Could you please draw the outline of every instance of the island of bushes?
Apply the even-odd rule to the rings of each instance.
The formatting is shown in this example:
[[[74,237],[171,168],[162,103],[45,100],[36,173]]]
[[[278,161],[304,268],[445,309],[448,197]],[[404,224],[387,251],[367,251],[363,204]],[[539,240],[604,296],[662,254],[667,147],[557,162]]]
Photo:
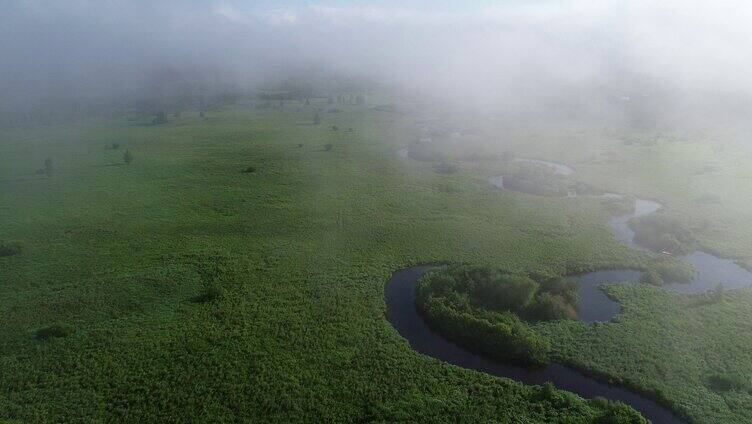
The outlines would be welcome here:
[[[551,344],[528,326],[528,322],[568,319],[576,319],[577,285],[573,282],[559,279],[533,278],[525,274],[508,272],[490,267],[459,265],[438,268],[428,272],[418,282],[416,301],[418,308],[430,326],[452,340],[474,351],[497,359],[534,367],[549,364],[551,357]]]

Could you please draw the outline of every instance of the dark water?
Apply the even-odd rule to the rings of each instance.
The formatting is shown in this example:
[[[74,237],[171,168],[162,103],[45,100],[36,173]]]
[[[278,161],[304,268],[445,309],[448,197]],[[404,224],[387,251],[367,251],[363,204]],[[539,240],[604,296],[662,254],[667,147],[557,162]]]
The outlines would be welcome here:
[[[602,284],[635,281],[639,281],[642,275],[641,271],[625,269],[618,269],[616,270],[603,270],[567,277],[570,279],[578,282],[579,286],[578,293],[579,297],[578,308],[578,315],[582,320],[587,322],[602,321],[608,321],[620,312],[620,304],[608,298],[603,291],[599,288]]]
[[[665,288],[686,293],[697,293],[716,288],[720,283],[726,288],[740,288],[752,285],[752,272],[742,267],[732,260],[724,259],[703,251],[694,251],[693,253],[677,258],[693,265],[696,271],[695,276],[687,283],[673,283],[664,285]],[[632,248],[647,251],[648,249],[636,243],[634,239],[635,233],[628,227],[628,221],[633,218],[646,215],[658,211],[662,206],[658,203],[650,200],[636,199],[635,212],[612,218],[609,222],[609,227],[616,240]]]
[[[684,423],[669,409],[654,401],[627,389],[609,385],[560,364],[552,364],[544,368],[532,370],[500,363],[475,354],[446,340],[430,329],[419,314],[415,305],[415,289],[417,278],[431,266],[419,266],[400,270],[394,273],[386,288],[387,314],[389,320],[402,336],[406,338],[414,350],[452,364],[498,376],[508,377],[528,384],[541,384],[550,381],[559,388],[573,392],[587,398],[602,397],[627,403],[655,423]],[[568,277],[579,282],[579,296],[578,313],[583,322],[610,321],[620,310],[620,305],[607,297],[599,287],[603,284],[639,281],[643,272],[627,269],[597,271]],[[731,260],[723,259],[702,251],[696,251],[691,254],[680,258],[692,264],[697,271],[693,279],[687,283],[666,284],[664,288],[689,293],[696,293],[715,288],[720,283],[729,288],[738,288],[752,285],[752,273]],[[631,219],[658,211],[662,206],[656,202],[637,198],[634,212],[614,217],[607,223],[617,241],[634,249],[649,250],[634,241],[635,232],[627,225]],[[562,164],[531,159],[516,159],[522,161],[545,164],[554,167],[556,174],[570,175],[574,169]],[[503,175],[489,178],[490,184],[503,189]],[[621,196],[609,192],[603,196]]]
[[[430,329],[419,314],[415,305],[415,291],[417,279],[431,266],[419,266],[400,270],[394,273],[386,287],[387,316],[389,321],[408,342],[413,349],[421,353],[454,365],[498,376],[506,377],[528,384],[541,384],[551,382],[559,388],[573,392],[587,398],[592,398],[598,396],[627,403],[639,411],[647,418],[656,423],[684,423],[667,408],[630,390],[600,382],[573,369],[557,364],[552,364],[544,368],[531,370],[521,367],[508,365],[484,358],[448,341]]]

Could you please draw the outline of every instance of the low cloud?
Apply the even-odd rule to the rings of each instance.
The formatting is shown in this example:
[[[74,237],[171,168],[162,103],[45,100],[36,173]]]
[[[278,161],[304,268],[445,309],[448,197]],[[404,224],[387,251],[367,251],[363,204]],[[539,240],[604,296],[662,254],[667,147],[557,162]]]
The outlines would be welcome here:
[[[299,6],[258,5],[252,2],[142,2],[77,0],[56,2],[38,1],[6,2],[0,21],[0,76],[0,87],[9,103],[55,96],[121,96],[153,91],[155,76],[171,71],[207,83],[252,87],[286,75],[299,75],[314,69],[367,78],[471,107],[546,111],[551,108],[601,109],[605,104],[651,100],[662,112],[675,111],[675,115],[709,104],[733,105],[734,113],[746,110],[752,91],[752,52],[748,24],[752,19],[752,3],[738,1],[713,4],[696,1],[615,1],[508,2],[500,5],[461,5],[439,8],[423,3],[360,4],[356,6],[328,3]]]

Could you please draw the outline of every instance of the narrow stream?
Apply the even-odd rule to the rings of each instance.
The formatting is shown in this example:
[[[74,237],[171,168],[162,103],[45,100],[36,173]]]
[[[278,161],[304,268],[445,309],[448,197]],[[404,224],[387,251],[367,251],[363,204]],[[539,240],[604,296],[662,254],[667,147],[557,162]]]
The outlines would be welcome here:
[[[395,271],[386,287],[387,316],[390,322],[409,343],[414,350],[455,365],[517,380],[527,384],[541,384],[549,381],[562,389],[571,391],[587,398],[598,396],[627,403],[655,423],[684,423],[668,408],[631,390],[607,384],[560,364],[551,364],[544,368],[531,370],[494,361],[475,354],[447,340],[430,329],[418,312],[415,303],[415,289],[418,278],[431,266],[418,266]],[[643,272],[629,269],[597,271],[568,277],[579,282],[579,296],[578,313],[583,322],[610,321],[620,310],[620,305],[607,297],[599,287],[603,284],[639,281]],[[723,259],[702,251],[696,251],[691,254],[679,258],[692,264],[697,271],[693,279],[686,283],[666,284],[666,288],[687,293],[696,293],[715,288],[719,282],[728,288],[746,287],[752,284],[752,273],[731,260]],[[607,224],[617,241],[634,249],[649,250],[633,241],[635,234],[627,224],[631,219],[658,211],[663,205],[650,200],[636,199],[635,207],[633,212],[611,218]],[[516,159],[553,166],[556,174],[569,175],[574,171],[568,165],[531,159]],[[490,184],[503,189],[503,176],[489,178]]]
[[[549,381],[559,388],[573,392],[586,398],[600,397],[621,401],[632,406],[653,422],[670,424],[683,422],[667,408],[654,401],[627,389],[601,382],[575,370],[559,364],[551,364],[543,368],[530,370],[523,367],[509,365],[494,361],[473,353],[449,341],[429,328],[427,324],[420,315],[415,304],[415,292],[417,279],[431,266],[417,266],[395,271],[386,287],[387,318],[394,327],[409,343],[411,348],[421,353],[454,365],[490,374],[510,378],[528,384],[542,384]]]

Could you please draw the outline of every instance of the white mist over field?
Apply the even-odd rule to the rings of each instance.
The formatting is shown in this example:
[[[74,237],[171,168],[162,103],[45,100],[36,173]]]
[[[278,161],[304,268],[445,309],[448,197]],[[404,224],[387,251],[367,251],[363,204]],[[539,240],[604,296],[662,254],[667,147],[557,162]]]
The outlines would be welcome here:
[[[429,2],[271,2],[229,1],[4,1],[0,18],[0,86],[5,111],[59,98],[135,98],[165,91],[170,84],[200,85],[223,91],[229,87],[258,88],[276,79],[326,73],[364,79],[469,107],[538,112],[562,108],[586,115],[629,104],[643,113],[665,115],[666,119],[684,116],[744,116],[752,107],[752,28],[752,4],[748,2],[654,1],[555,1],[463,2],[434,4]]]

